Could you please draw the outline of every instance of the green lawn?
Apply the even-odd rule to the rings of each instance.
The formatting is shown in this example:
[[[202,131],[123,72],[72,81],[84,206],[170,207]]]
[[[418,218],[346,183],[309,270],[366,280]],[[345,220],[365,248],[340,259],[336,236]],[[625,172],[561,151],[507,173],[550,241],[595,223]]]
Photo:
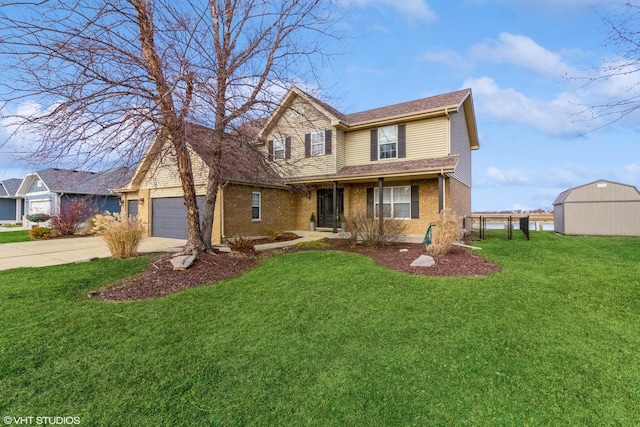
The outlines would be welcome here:
[[[5,243],[10,243],[19,242],[30,241],[30,235],[28,230],[20,230],[16,231],[12,231],[0,232],[0,244]]]
[[[483,254],[503,266],[501,274],[476,278],[439,278],[412,276],[390,271],[359,255],[336,252],[301,252],[269,258],[243,277],[149,301],[126,303],[106,303],[85,298],[86,292],[145,268],[147,260],[103,260],[91,263],[0,272],[0,416],[78,416],[82,425],[182,426],[195,425],[333,426],[408,425],[531,426],[640,425],[640,239],[571,237],[535,232],[531,241],[490,240],[479,243]]]

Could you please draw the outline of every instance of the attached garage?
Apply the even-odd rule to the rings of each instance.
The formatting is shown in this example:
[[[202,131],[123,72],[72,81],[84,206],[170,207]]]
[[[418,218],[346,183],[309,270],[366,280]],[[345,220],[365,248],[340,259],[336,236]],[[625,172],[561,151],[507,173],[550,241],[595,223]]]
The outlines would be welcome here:
[[[634,186],[603,180],[599,180],[594,182],[570,189],[561,193],[554,202],[554,227],[555,231],[562,234],[577,235],[632,236],[640,236],[640,193]]]
[[[151,235],[155,237],[162,237],[182,239],[187,239],[188,235],[188,228],[186,208],[183,197],[171,197],[167,198],[152,198],[151,209],[152,226]],[[205,197],[198,197],[197,199],[200,215],[200,221],[202,221],[203,210]]]

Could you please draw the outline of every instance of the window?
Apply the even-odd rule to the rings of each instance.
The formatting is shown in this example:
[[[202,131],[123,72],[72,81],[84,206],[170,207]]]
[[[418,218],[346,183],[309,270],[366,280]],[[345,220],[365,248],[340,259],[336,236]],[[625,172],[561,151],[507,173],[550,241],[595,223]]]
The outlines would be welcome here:
[[[273,159],[276,160],[285,159],[285,138],[283,137],[278,137],[280,138],[275,138],[273,141]]]
[[[316,130],[311,133],[311,156],[319,156],[325,154],[325,132],[322,128],[322,130]]]
[[[402,218],[411,219],[411,186],[402,186],[400,187],[387,187],[383,188],[383,215],[387,218]],[[378,217],[379,207],[379,188],[374,188],[374,213],[375,217]]]
[[[252,221],[260,221],[261,219],[261,193],[259,192],[252,192]]]
[[[397,135],[397,126],[394,125],[390,126],[382,127],[378,129],[378,139],[379,155],[379,159],[389,159],[397,157],[397,144],[398,140]]]

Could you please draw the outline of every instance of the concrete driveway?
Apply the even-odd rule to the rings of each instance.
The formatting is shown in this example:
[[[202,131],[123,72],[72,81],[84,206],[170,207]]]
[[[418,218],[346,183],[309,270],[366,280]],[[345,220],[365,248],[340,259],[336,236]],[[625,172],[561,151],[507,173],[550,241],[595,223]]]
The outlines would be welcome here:
[[[6,270],[21,267],[41,267],[86,261],[96,258],[107,258],[111,256],[107,245],[101,237],[91,236],[93,237],[83,237],[37,241],[0,244],[0,270]],[[142,253],[163,252],[178,252],[185,244],[187,240],[152,237],[143,240],[138,251]]]

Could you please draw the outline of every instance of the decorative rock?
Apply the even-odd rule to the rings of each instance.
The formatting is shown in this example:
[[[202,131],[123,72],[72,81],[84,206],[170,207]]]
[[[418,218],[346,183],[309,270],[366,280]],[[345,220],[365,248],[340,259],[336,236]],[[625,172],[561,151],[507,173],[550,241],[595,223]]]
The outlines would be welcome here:
[[[194,255],[183,255],[179,256],[175,256],[170,260],[174,270],[185,270],[191,266],[195,262],[196,256]]]
[[[408,249],[404,248],[403,248],[398,251],[400,252],[408,252]]]
[[[434,265],[435,265],[435,261],[432,256],[425,255],[421,255],[420,257],[415,260],[410,264],[411,266],[424,267],[430,267]]]

